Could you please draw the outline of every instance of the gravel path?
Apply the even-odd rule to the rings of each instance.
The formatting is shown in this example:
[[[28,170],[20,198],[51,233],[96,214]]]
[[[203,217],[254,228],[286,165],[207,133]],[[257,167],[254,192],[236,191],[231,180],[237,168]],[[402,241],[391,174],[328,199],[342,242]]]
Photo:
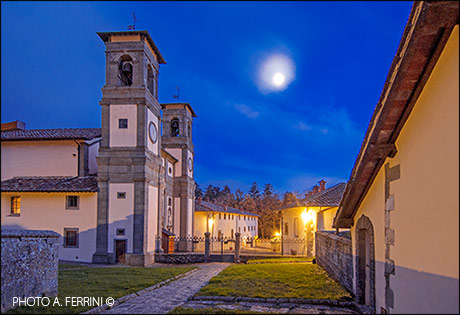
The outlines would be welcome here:
[[[226,263],[209,263],[196,265],[201,269],[159,288],[136,297],[101,313],[110,314],[164,314],[183,304],[204,286],[206,285],[211,278],[217,275],[223,270],[231,264]]]

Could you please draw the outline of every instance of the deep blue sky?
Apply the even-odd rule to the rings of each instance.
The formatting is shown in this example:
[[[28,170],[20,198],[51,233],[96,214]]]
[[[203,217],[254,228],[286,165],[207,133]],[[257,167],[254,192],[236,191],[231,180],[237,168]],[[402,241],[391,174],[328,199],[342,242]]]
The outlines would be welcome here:
[[[136,29],[148,30],[167,63],[160,68],[159,102],[174,102],[172,95],[176,93],[176,85],[180,86],[180,100],[191,104],[198,116],[194,123],[195,163],[195,179],[204,190],[209,184],[247,190],[254,180],[261,186],[269,181],[280,194],[286,190],[305,191],[324,178],[328,186],[348,179],[372,113],[377,102],[412,6],[412,2],[1,2],[1,122],[20,120],[26,122],[27,129],[43,128],[100,127],[100,109],[101,89],[105,82],[105,62],[104,45],[95,32],[124,30],[132,23],[131,12],[135,11],[137,19]],[[295,77],[285,90],[268,93],[259,89],[259,69],[270,55],[286,55],[295,65]]]

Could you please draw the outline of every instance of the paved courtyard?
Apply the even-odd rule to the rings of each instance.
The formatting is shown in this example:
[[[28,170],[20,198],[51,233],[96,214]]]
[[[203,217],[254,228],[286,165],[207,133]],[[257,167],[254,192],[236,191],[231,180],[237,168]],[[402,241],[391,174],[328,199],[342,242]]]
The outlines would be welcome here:
[[[195,265],[201,269],[159,288],[136,297],[130,300],[103,312],[109,314],[164,314],[183,304],[203,287],[206,285],[211,278],[217,275],[223,270],[231,264],[227,263],[209,263]]]

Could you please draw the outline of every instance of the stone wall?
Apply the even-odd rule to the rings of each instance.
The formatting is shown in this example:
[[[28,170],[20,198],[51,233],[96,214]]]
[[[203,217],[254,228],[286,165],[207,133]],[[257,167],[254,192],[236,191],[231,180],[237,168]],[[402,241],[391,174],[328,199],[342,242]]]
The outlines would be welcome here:
[[[51,231],[29,230],[13,230],[1,229],[1,313],[5,312],[13,307],[13,297],[19,298],[49,296],[47,297],[57,296],[58,288],[58,262],[59,234]]]
[[[353,279],[352,281],[353,270],[352,245],[351,240],[348,236],[347,232],[337,235],[333,232],[317,231],[315,239],[316,245],[316,260],[317,264],[324,268],[332,278],[336,280],[350,292],[353,292]]]
[[[182,253],[164,254],[160,254],[156,253],[155,256],[155,263],[161,263],[182,264],[197,263],[201,263],[205,262],[205,256],[203,253],[199,254],[193,253]]]

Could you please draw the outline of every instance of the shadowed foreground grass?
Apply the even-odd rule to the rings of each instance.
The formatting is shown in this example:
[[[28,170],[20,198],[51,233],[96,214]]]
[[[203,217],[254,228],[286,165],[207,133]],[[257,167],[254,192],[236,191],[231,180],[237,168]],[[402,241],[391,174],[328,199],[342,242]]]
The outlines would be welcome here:
[[[176,307],[176,308],[169,312],[167,313],[170,314],[262,314],[259,312],[257,312],[245,310],[231,310],[216,308],[202,308],[198,309],[183,307]]]
[[[51,306],[55,299],[51,297],[51,305],[47,307],[21,307],[7,312],[16,314],[21,313],[63,314],[80,313],[95,307],[93,306],[82,306],[74,307],[70,306],[65,306],[66,297],[102,297],[105,304],[105,298],[110,297],[115,299],[138,291],[196,268],[194,267],[178,267],[156,268],[130,267],[121,267],[89,268],[84,266],[66,265],[59,265],[58,299],[62,306]]]
[[[230,266],[224,270],[217,276],[211,279],[208,285],[201,289],[196,295],[199,296],[222,296],[272,298],[298,298],[346,300],[351,299],[351,295],[339,284],[327,275],[325,271],[317,265],[308,263],[277,264],[273,263],[265,263],[267,264],[239,265],[234,265]]]

